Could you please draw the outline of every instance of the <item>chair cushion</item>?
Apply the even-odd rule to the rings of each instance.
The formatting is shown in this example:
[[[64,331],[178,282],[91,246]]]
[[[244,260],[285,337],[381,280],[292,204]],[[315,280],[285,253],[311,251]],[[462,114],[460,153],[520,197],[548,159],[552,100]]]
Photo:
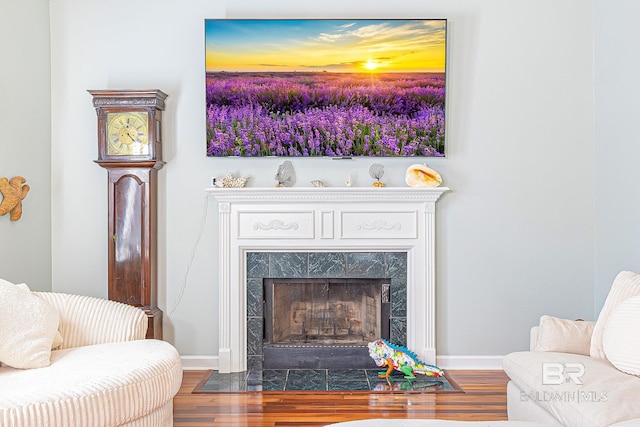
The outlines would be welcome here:
[[[564,426],[573,427],[600,427],[640,417],[640,407],[637,400],[640,393],[640,378],[620,372],[606,360],[575,354],[548,352],[515,352],[504,357],[503,362],[504,371],[522,392],[520,399],[532,405],[539,405],[547,411]],[[557,381],[556,370],[551,371],[553,378],[545,374],[545,364],[556,364],[553,366],[564,366],[565,371],[573,373],[582,384],[577,383],[567,376],[566,380]],[[580,366],[585,369],[580,376]]]
[[[43,425],[51,427],[65,427],[75,425],[102,426],[119,426],[145,416],[167,404],[177,392],[181,384],[182,368],[180,358],[174,347],[164,341],[154,340],[138,340],[125,342],[103,344],[53,351],[51,357],[51,365],[47,368],[22,371],[6,367],[0,367],[0,417],[3,427],[11,427]]]
[[[605,326],[603,337],[603,344],[604,352],[609,361],[617,368],[623,372],[634,375],[640,375],[640,297],[632,297],[619,304],[612,312]]]
[[[629,271],[623,271],[618,274],[615,279],[596,322],[591,339],[590,350],[591,357],[596,357],[602,359],[606,359],[606,355],[603,348],[603,335],[605,326],[610,315],[617,305],[629,298],[635,296],[640,296],[640,275]]]
[[[0,278],[0,361],[4,364],[19,369],[40,368],[49,366],[52,345],[57,333],[59,318],[57,310],[42,301],[31,293],[25,285],[18,286]]]
[[[561,319],[554,316],[542,315],[540,321],[537,338],[534,351],[562,352],[589,355],[590,349],[590,341],[595,322],[587,321],[577,321],[565,319]]]

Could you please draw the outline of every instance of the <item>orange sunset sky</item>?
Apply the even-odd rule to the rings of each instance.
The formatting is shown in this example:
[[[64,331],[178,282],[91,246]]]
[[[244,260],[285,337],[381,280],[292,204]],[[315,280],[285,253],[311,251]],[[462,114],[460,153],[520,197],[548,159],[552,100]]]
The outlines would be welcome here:
[[[284,20],[226,20],[205,20],[206,54],[206,72],[228,71],[245,72],[304,72],[317,71],[358,73],[421,72],[444,72],[446,53],[446,20]]]

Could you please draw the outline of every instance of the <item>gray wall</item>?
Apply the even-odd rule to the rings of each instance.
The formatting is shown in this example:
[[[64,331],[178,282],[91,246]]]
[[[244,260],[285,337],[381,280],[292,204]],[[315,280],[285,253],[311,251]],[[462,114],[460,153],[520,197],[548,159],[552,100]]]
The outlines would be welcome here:
[[[216,207],[203,193],[211,177],[231,172],[251,175],[251,186],[272,186],[279,159],[210,159],[204,154],[204,19],[226,17],[445,17],[449,19],[448,140],[447,159],[426,159],[427,164],[440,172],[451,191],[438,204],[437,249],[438,355],[499,355],[528,347],[528,330],[544,312],[564,317],[594,318],[594,200],[593,3],[584,1],[442,0],[380,2],[327,0],[320,3],[281,0],[266,2],[255,0],[216,1],[162,2],[162,7],[150,0],[77,1],[57,0],[51,3],[52,64],[52,178],[53,184],[52,217],[53,289],[59,291],[106,296],[106,172],[96,165],[96,118],[87,89],[158,88],[168,93],[164,138],[167,164],[160,173],[159,208],[160,304],[167,315],[165,333],[183,355],[215,356],[217,336]],[[340,186],[350,172],[357,186],[368,186],[370,158],[343,162],[320,159],[293,159],[301,186],[316,178]],[[416,159],[384,159],[387,186],[402,186],[405,168]],[[115,20],[126,32],[112,31]],[[191,255],[200,234],[201,238],[191,264]]]
[[[50,120],[50,62],[49,3],[45,0],[3,2],[0,20],[0,177],[24,176],[31,189],[23,204],[23,214],[21,219],[14,222],[9,220],[9,214],[0,217],[0,277],[13,282],[26,282],[33,290],[51,290],[51,178],[50,157],[51,143]]]
[[[612,279],[621,270],[640,271],[640,133],[639,128],[640,100],[640,58],[637,54],[640,37],[640,3],[632,0],[596,0],[594,8],[595,46],[595,114],[596,119],[595,134],[596,138],[595,151],[597,161],[595,165],[596,219],[595,311],[599,312],[609,289]]]

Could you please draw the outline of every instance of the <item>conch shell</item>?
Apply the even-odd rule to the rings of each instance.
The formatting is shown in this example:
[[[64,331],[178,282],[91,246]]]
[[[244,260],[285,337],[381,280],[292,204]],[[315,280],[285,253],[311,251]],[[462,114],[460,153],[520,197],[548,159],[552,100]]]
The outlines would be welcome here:
[[[413,164],[406,170],[405,180],[408,186],[413,187],[436,187],[442,184],[442,179],[439,173],[423,164]]]

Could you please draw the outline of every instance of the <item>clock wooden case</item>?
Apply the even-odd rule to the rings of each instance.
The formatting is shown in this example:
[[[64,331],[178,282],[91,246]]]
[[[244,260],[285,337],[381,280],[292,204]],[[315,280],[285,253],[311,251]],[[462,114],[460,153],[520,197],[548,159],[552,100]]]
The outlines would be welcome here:
[[[98,121],[98,164],[107,170],[108,180],[108,298],[139,307],[145,311],[149,319],[147,338],[162,339],[162,312],[157,306],[157,174],[164,164],[162,157],[161,121],[167,95],[159,90],[90,90]]]

